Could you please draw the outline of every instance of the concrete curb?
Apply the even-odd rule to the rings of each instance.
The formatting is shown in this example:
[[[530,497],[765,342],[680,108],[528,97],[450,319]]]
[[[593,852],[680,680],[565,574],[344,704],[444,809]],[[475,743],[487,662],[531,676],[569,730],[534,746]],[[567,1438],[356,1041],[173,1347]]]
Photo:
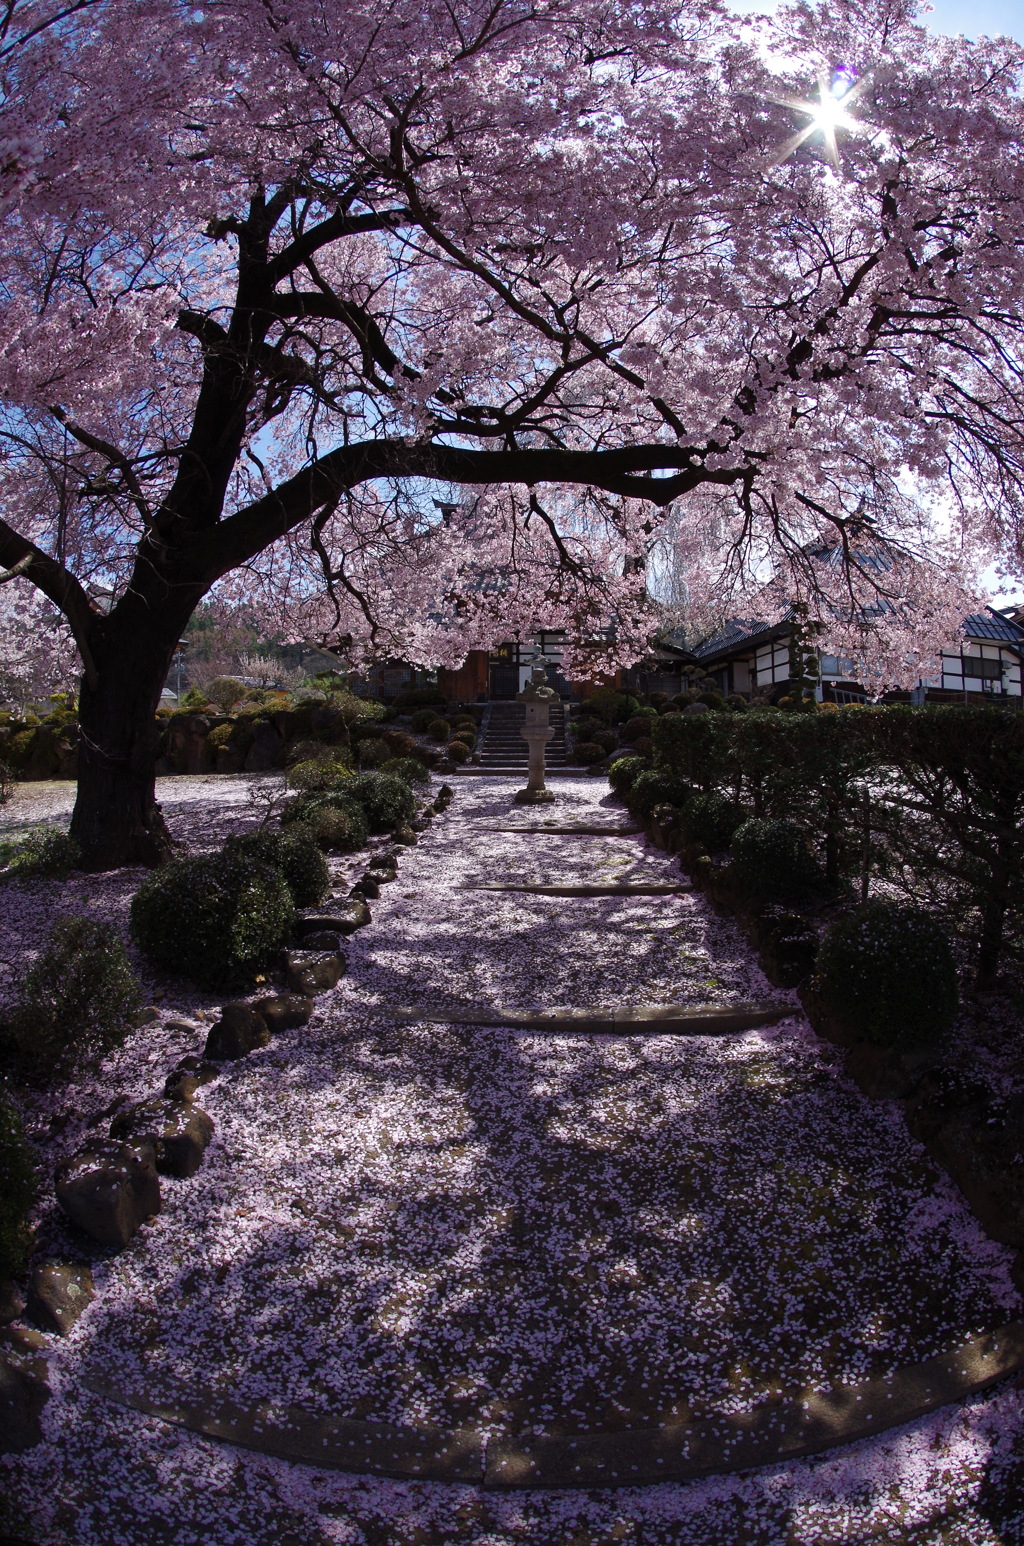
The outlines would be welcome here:
[[[289,1410],[285,1417],[272,1416],[266,1408],[242,1409],[227,1401],[196,1399],[171,1403],[156,1402],[95,1376],[82,1382],[89,1391],[107,1400],[206,1436],[291,1461],[356,1473],[468,1483],[492,1489],[616,1487],[698,1479],[796,1460],[896,1427],[976,1393],[1024,1368],[1024,1323],[1017,1321],[966,1341],[953,1351],[857,1385],[825,1393],[809,1390],[764,1405],[748,1416],[709,1418],[671,1427],[573,1435],[505,1436],[490,1439],[472,1428],[452,1432],[404,1428]]]

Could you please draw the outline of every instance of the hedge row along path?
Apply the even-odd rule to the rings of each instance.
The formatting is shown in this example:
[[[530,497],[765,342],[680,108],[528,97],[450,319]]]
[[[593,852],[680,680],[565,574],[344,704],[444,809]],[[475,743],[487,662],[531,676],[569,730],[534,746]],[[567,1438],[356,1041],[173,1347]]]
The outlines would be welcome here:
[[[53,1530],[39,1545],[137,1540],[245,1543],[479,1542],[481,1546],[859,1541],[952,1519],[972,1546],[989,1546],[985,1491],[1021,1430],[1021,1394],[1012,1384],[968,1399],[1019,1365],[1024,1347],[1007,1251],[991,1242],[888,1105],[864,1100],[800,1017],[795,998],[769,989],[738,934],[691,892],[573,896],[475,889],[484,884],[651,886],[675,881],[679,871],[638,836],[504,832],[513,784],[471,780],[420,841],[349,946],[350,971],[306,1026],[231,1066],[202,1095],[218,1131],[202,1171],[186,1183],[166,1182],[164,1210],[122,1254],[97,1267],[97,1299],[54,1354],[47,1443],[6,1465],[16,1497],[53,1497]],[[777,1023],[723,1034],[676,1036],[639,1016],[653,1004],[742,1010],[765,1005]],[[597,825],[618,813],[602,786],[583,778],[560,785],[562,824]],[[645,1033],[596,1036],[550,1016],[582,1006],[613,1021],[631,1010]],[[468,1023],[466,1006],[492,1005],[497,1024]],[[818,1461],[798,1458],[854,1438]]]

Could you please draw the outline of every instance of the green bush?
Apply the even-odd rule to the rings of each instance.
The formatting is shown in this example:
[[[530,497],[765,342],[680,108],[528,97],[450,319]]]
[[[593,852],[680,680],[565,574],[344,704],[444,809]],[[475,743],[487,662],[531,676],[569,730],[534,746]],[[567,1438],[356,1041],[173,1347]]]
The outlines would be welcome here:
[[[901,1049],[933,1045],[943,1040],[952,1028],[958,1006],[957,975],[948,937],[923,909],[875,901],[857,909],[828,928],[820,948],[811,985],[827,1012],[840,1022],[846,1034],[883,1046]]]
[[[23,729],[15,732],[8,743],[8,753],[11,761],[16,769],[22,768],[27,761],[35,739],[35,731],[31,729]]]
[[[433,740],[440,743],[447,740],[451,732],[451,725],[445,718],[435,717],[427,727],[427,734]]]
[[[15,1277],[24,1269],[30,1245],[28,1215],[37,1190],[37,1178],[31,1151],[25,1139],[19,1113],[4,1097],[0,1095],[0,1280]]]
[[[33,877],[47,877],[64,878],[80,861],[82,856],[80,846],[65,831],[34,831],[20,842],[6,840],[0,843],[0,879],[25,879]]]
[[[422,749],[419,742],[412,735],[400,730],[392,729],[383,733],[383,741],[389,750],[391,758],[404,758],[415,757]]]
[[[572,734],[577,741],[591,741],[596,733],[604,727],[601,719],[591,715],[583,714],[571,721]]]
[[[381,773],[399,778],[409,784],[429,784],[430,774],[426,766],[416,758],[411,756],[392,757],[380,767]]]
[[[418,708],[428,705],[437,705],[443,707],[447,701],[446,696],[437,685],[419,688],[408,689],[397,695],[394,701],[395,707],[400,709],[411,708]]]
[[[382,832],[408,821],[416,814],[416,800],[408,784],[404,779],[380,772],[356,774],[345,786],[346,797],[359,803],[366,813],[371,832]]]
[[[745,818],[741,808],[717,791],[694,794],[683,805],[683,818],[685,830],[692,841],[701,846],[703,852],[713,853],[728,848],[734,834]]]
[[[680,808],[694,791],[686,781],[671,773],[655,769],[649,769],[640,773],[633,781],[626,797],[629,808],[641,817],[649,817],[655,805],[666,803]]]
[[[751,817],[735,830],[731,845],[737,876],[743,886],[757,899],[777,901],[798,901],[822,885],[824,877],[818,864],[808,847],[804,832],[793,821]]]
[[[651,730],[651,720],[657,717],[655,710],[650,710],[646,714],[642,712],[631,717],[622,728],[621,735],[623,742],[632,744],[637,737],[649,737]]]
[[[316,905],[328,891],[330,884],[330,873],[319,847],[310,835],[295,826],[284,830],[265,829],[230,839],[224,845],[224,854],[236,855],[276,869],[283,875],[296,907],[306,907]]]
[[[191,686],[179,700],[179,710],[190,714],[204,711],[208,706],[208,700],[205,693],[196,686]]]
[[[471,756],[471,748],[459,739],[454,739],[446,746],[446,752],[449,758],[457,765],[461,765],[467,762]]]
[[[381,767],[391,756],[391,751],[387,744],[381,739],[368,739],[361,742],[358,752],[358,765],[361,770],[370,770]]]
[[[244,684],[237,680],[228,676],[219,676],[212,679],[205,688],[205,696],[224,713],[228,713],[234,705],[247,697],[247,690]]]
[[[213,855],[176,859],[146,878],[131,902],[131,929],[137,944],[158,967],[190,977],[206,988],[225,989],[248,986],[287,941],[294,922],[294,902],[282,872],[243,855],[224,852]]]
[[[573,760],[579,765],[586,766],[595,764],[603,760],[607,754],[602,746],[598,742],[584,741],[578,741],[575,745],[573,751]]]
[[[207,744],[214,749],[225,747],[231,743],[234,727],[230,724],[223,724],[215,727],[211,730],[207,738]]]
[[[2,1036],[5,1052],[17,1070],[33,1081],[64,1074],[79,1063],[96,1061],[122,1041],[141,1002],[141,990],[117,930],[110,924],[79,916],[65,916],[53,923],[47,944],[24,977],[21,997],[4,1022]]]
[[[317,760],[309,760],[295,764],[290,768],[286,776],[288,786],[299,791],[310,792],[323,792],[341,787],[351,776],[350,770],[343,763]]]
[[[608,775],[610,784],[613,790],[622,797],[627,797],[636,779],[651,767],[647,758],[640,756],[624,756],[612,763]]]
[[[369,833],[369,825],[365,810],[359,802],[347,796],[348,783],[344,788],[324,793],[310,793],[298,796],[284,807],[280,817],[281,827],[299,826],[307,830],[319,847],[326,852],[352,852],[365,846]]]
[[[413,712],[410,718],[411,729],[418,734],[424,734],[430,725],[439,717],[435,709],[431,708],[420,708]]]
[[[591,715],[606,725],[616,725],[628,721],[640,708],[639,702],[635,697],[611,687],[599,689],[593,693],[582,703],[583,713]]]

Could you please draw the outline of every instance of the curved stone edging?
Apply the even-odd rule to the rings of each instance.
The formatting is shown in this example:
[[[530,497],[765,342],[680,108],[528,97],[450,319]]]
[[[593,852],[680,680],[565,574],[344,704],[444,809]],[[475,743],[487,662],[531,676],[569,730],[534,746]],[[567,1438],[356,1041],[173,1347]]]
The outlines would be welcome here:
[[[430,1010],[414,1007],[392,1010],[393,1017],[403,1023],[416,1022],[529,1030],[569,1031],[619,1035],[642,1034],[730,1035],[775,1023],[799,1013],[797,1008],[786,1003],[737,1006],[699,1006],[691,1008],[670,1005],[626,1008],[611,1010],[596,1009],[507,1012],[484,1005],[470,1008]]]
[[[584,898],[687,895],[695,890],[691,884],[652,883],[596,883],[573,885],[530,883],[487,883],[463,885],[462,890],[526,894],[542,896]]]
[[[125,1392],[108,1380],[93,1377],[82,1382],[93,1394],[202,1435],[295,1462],[356,1473],[468,1483],[491,1489],[616,1487],[698,1479],[800,1459],[900,1425],[976,1393],[1024,1367],[1024,1323],[1016,1321],[962,1343],[956,1350],[898,1370],[894,1375],[826,1393],[812,1391],[763,1406],[748,1417],[717,1417],[671,1427],[591,1434],[488,1438],[472,1428],[451,1432],[400,1427],[343,1418],[322,1418],[295,1409],[285,1420],[270,1417],[265,1408],[241,1409],[228,1402],[194,1400],[168,1404]]]

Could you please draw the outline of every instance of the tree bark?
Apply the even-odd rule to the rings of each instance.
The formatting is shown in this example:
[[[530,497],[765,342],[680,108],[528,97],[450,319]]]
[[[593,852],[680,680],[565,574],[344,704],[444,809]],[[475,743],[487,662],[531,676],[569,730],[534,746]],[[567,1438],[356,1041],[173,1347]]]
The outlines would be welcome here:
[[[158,729],[155,713],[180,633],[191,614],[191,605],[164,609],[157,616],[123,600],[109,617],[97,618],[89,640],[96,674],[92,683],[83,678],[79,708],[80,739],[77,795],[70,832],[83,851],[82,868],[94,872],[135,865],[151,867],[171,858],[171,839],[155,796],[155,775]]]

